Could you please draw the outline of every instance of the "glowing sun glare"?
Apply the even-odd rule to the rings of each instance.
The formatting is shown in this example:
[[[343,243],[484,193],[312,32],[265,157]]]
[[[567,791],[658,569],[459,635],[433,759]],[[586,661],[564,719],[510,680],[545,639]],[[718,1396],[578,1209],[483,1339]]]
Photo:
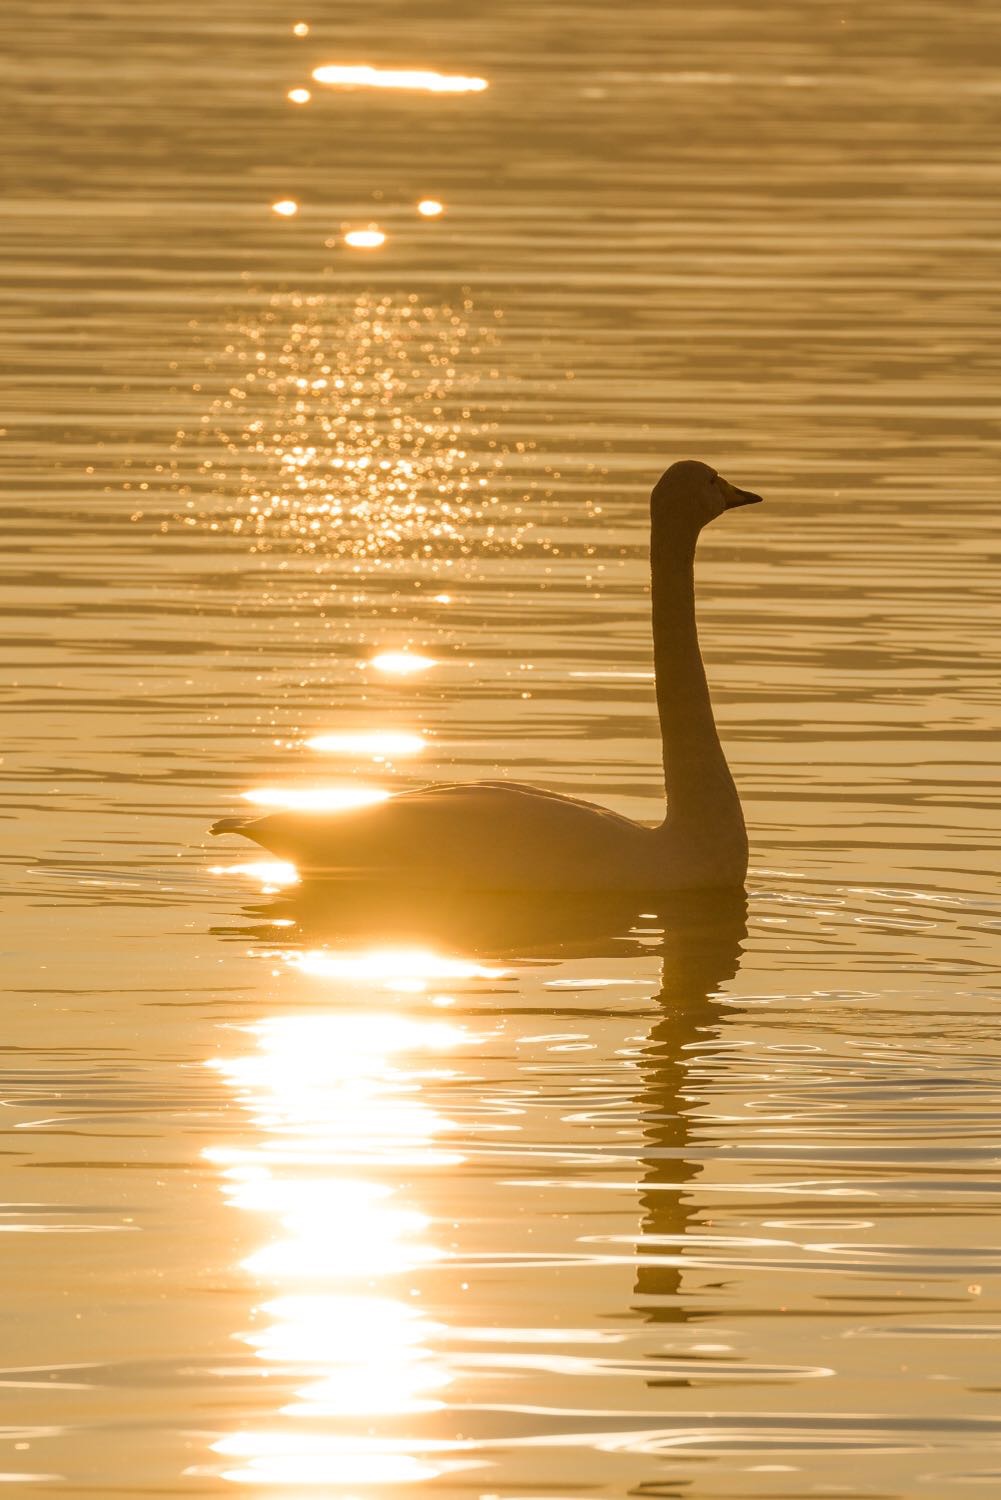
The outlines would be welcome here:
[[[377,803],[386,800],[390,793],[375,788],[335,787],[303,788],[261,787],[242,793],[243,799],[256,805],[306,811],[329,811],[344,810]]]
[[[306,740],[307,747],[320,752],[349,755],[359,754],[380,757],[409,756],[420,753],[426,746],[425,739],[421,735],[399,731],[370,731],[321,734]]]
[[[350,247],[360,249],[373,249],[381,247],[386,242],[386,236],[384,232],[374,227],[350,230],[344,234],[344,241]]]
[[[454,93],[481,92],[489,86],[484,78],[447,75],[429,70],[398,70],[380,69],[365,65],[324,65],[313,69],[314,81],[331,86],[416,90],[435,93]]]
[[[370,659],[369,665],[381,672],[391,675],[407,676],[421,673],[436,665],[434,660],[423,656],[406,652],[383,652]]]

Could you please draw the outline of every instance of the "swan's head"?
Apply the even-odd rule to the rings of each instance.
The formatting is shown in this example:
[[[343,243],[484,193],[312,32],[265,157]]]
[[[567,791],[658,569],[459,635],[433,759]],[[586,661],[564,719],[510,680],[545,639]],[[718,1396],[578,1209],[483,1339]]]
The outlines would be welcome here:
[[[659,479],[652,492],[651,507],[653,519],[669,518],[697,531],[727,510],[762,501],[759,495],[735,487],[710,466],[698,461],[686,460],[674,463]]]

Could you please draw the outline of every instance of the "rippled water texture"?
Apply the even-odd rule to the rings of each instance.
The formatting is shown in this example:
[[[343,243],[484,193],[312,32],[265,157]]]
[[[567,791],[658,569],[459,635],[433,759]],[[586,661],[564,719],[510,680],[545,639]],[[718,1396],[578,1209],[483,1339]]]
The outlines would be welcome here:
[[[565,1500],[788,1500],[825,1495],[943,1499],[1001,1493],[997,809],[998,133],[997,12],[987,4],[663,4],[317,5],[42,0],[3,8],[5,437],[5,954],[0,1481],[35,1494]],[[513,775],[654,819],[661,796],[646,595],[646,492],[662,466],[682,455],[706,458],[767,503],[725,518],[704,537],[697,577],[705,659],[753,841],[748,905],[629,912],[556,903],[332,908],[286,869],[205,834],[211,819],[255,805],[339,806],[431,779]]]

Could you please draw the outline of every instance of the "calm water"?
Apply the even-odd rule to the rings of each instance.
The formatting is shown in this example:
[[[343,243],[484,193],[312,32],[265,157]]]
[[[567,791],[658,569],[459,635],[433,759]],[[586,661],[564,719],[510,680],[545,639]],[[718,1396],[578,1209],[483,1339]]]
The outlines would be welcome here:
[[[5,385],[5,936],[2,1480],[36,1494],[558,1500],[960,1496],[1001,1493],[997,809],[998,124],[997,13],[984,3],[610,5],[366,5],[38,0],[5,8]],[[205,840],[212,818],[247,807],[509,772],[653,819],[660,794],[645,572],[645,493],[677,456],[705,457],[768,502],[714,526],[700,551],[700,614],[715,704],[753,833],[748,909],[641,913],[561,909],[322,911],[244,851]],[[314,67],[362,63],[484,78],[489,88],[456,93],[322,86]],[[385,243],[353,248],[343,234],[374,227]]]

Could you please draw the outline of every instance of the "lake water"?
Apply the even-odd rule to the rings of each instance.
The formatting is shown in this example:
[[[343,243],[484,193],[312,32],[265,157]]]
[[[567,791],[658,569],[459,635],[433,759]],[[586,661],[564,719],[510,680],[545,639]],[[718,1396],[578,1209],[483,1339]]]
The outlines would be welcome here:
[[[823,1495],[944,1499],[1001,1493],[997,807],[999,91],[994,11],[979,3],[612,5],[312,5],[42,0],[5,9],[5,435],[4,1036],[0,1479],[24,1494],[558,1500],[790,1500]],[[326,912],[207,824],[247,806],[507,773],[653,819],[661,796],[646,583],[646,493],[668,461],[704,457],[767,504],[720,520],[700,547],[698,609],[717,713],[752,832],[747,911],[405,910]],[[464,91],[323,85],[313,68],[364,64],[486,80]]]

